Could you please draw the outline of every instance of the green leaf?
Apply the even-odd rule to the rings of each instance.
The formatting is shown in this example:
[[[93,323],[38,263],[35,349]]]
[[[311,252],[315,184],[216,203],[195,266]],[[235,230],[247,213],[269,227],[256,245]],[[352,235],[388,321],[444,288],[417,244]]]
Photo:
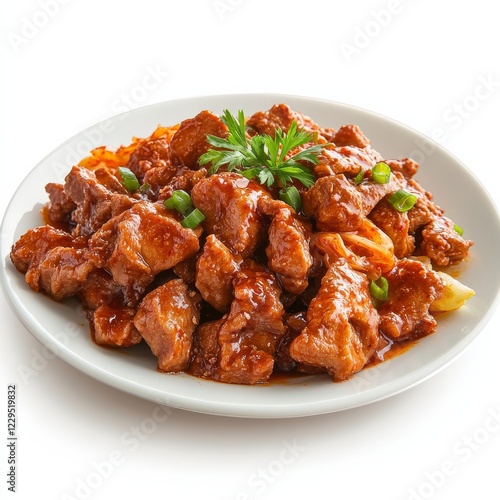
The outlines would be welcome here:
[[[271,186],[276,183],[285,188],[295,180],[309,187],[314,184],[315,178],[314,174],[304,163],[315,165],[319,162],[317,157],[326,145],[314,145],[300,151],[286,160],[284,159],[295,149],[314,140],[313,134],[300,130],[296,122],[292,121],[287,132],[277,128],[274,137],[264,134],[255,134],[250,137],[246,135],[245,113],[240,109],[235,117],[228,110],[224,110],[220,118],[228,129],[228,138],[222,138],[207,134],[207,142],[216,149],[210,149],[199,158],[199,165],[205,165],[211,163],[210,173],[216,173],[221,166],[227,166],[228,171],[236,171],[250,179],[256,178],[263,185]]]

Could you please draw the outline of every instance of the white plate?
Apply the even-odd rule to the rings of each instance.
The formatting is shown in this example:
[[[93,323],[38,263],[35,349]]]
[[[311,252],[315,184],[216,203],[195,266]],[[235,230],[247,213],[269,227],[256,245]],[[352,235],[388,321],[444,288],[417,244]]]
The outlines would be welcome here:
[[[161,103],[135,110],[100,123],[73,137],[39,163],[21,184],[10,202],[2,224],[1,253],[2,261],[1,282],[11,306],[25,327],[43,344],[67,362],[87,374],[109,385],[145,399],[180,408],[212,414],[247,417],[295,417],[338,411],[374,402],[401,392],[421,382],[449,364],[476,338],[494,310],[499,292],[500,274],[497,252],[500,247],[500,220],[494,204],[487,193],[470,171],[442,147],[413,130],[388,118],[351,106],[314,99],[281,95],[247,94],[203,97]],[[409,351],[389,361],[361,372],[347,382],[335,384],[326,377],[311,376],[263,386],[237,386],[203,380],[184,374],[170,375],[157,372],[155,359],[145,345],[118,351],[100,348],[90,340],[87,322],[75,301],[60,304],[30,290],[21,274],[14,269],[8,257],[12,243],[28,229],[41,223],[39,209],[48,199],[43,187],[49,182],[61,182],[69,168],[93,148],[102,144],[113,146],[128,144],[133,136],[146,137],[159,125],[173,125],[207,108],[219,114],[225,107],[233,111],[243,109],[247,115],[284,101],[294,109],[310,116],[320,125],[336,128],[343,124],[358,124],[378,151],[386,158],[413,157],[422,164],[416,178],[434,194],[436,203],[445,208],[447,215],[464,228],[466,237],[475,241],[470,258],[461,272],[460,279],[476,291],[476,295],[460,311],[440,317],[437,332],[421,341]]]

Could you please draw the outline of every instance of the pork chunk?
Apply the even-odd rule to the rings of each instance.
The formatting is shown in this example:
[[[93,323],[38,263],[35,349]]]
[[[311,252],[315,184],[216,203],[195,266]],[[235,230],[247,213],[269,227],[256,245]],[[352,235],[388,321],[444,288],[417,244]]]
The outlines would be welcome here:
[[[298,362],[325,368],[334,381],[340,382],[348,379],[365,366],[377,347],[379,336],[378,330],[379,316],[371,301],[368,280],[364,274],[351,269],[344,259],[340,259],[331,265],[321,283],[321,287],[316,297],[311,301],[307,313],[307,324],[300,334],[291,342],[290,351],[292,358]]]
[[[141,302],[134,318],[134,325],[151,349],[152,353],[158,358],[158,369],[164,372],[177,372],[185,370],[189,365],[193,333],[199,321],[199,295],[195,292],[189,290],[187,285],[181,279],[174,279],[155,289],[146,295]]]
[[[344,174],[348,177],[355,177],[361,170],[365,172],[371,169],[377,163],[383,159],[379,153],[369,146],[361,148],[356,146],[329,146],[323,149],[319,158],[319,163],[315,166],[314,171],[318,177],[340,174]]]
[[[400,212],[396,210],[384,199],[370,212],[369,217],[372,222],[386,234],[390,237],[394,245],[394,256],[401,258],[412,254],[415,248],[415,237],[409,234],[409,230],[410,224],[407,212]]]
[[[229,383],[252,384],[261,383],[268,380],[273,370],[274,364],[274,353],[278,342],[286,330],[282,321],[284,310],[279,298],[280,290],[273,275],[260,266],[253,264],[244,267],[237,273],[233,283],[234,289],[234,299],[231,305],[231,309],[219,331],[219,338],[218,342],[220,347],[218,369],[215,375],[219,380]]]
[[[311,118],[293,110],[287,104],[277,104],[266,111],[260,111],[253,114],[247,121],[248,126],[260,134],[266,134],[274,137],[276,130],[280,129],[287,133],[293,120],[295,121],[299,129],[302,129],[307,132],[317,132],[329,140],[332,136],[332,132],[326,129],[319,127]]]
[[[430,222],[434,220],[434,218],[443,215],[443,210],[435,204],[431,193],[423,188],[415,179],[409,179],[405,189],[416,196],[417,200],[414,206],[408,211],[408,215],[410,224],[409,229],[410,234],[414,234],[421,228]]]
[[[202,225],[207,232],[215,234],[219,240],[233,252],[244,257],[250,257],[265,235],[263,218],[258,209],[258,201],[261,196],[270,196],[261,186],[239,174],[226,172],[201,179],[193,188],[191,194],[194,205],[203,212],[206,218]]]
[[[71,213],[76,208],[75,204],[67,195],[62,184],[54,183],[49,183],[44,187],[49,196],[49,202],[45,205],[47,215],[49,220],[54,223],[64,222],[65,223],[69,223],[71,219]]]
[[[193,336],[192,357],[188,371],[195,376],[215,380],[220,380],[219,359],[220,348],[219,341],[219,331],[225,320],[224,318],[219,320],[211,321],[200,324],[196,329]]]
[[[389,285],[389,292],[388,299],[380,304],[378,311],[380,315],[380,331],[393,340],[401,340],[409,338],[420,338],[433,332],[436,327],[436,320],[429,312],[429,308],[433,301],[439,297],[444,287],[443,281],[438,274],[424,266],[420,261],[403,259],[399,261],[390,273],[385,276]]]
[[[410,158],[401,158],[403,159],[398,159],[384,160],[390,167],[392,172],[400,172],[404,177],[408,179],[413,177],[417,173],[419,166],[417,162]]]
[[[241,259],[239,259],[231,253],[225,245],[219,241],[215,235],[211,234],[207,238],[201,254],[196,265],[196,286],[205,301],[221,312],[227,312],[231,303],[233,288],[232,284],[235,274],[239,268]]]
[[[365,216],[369,214],[377,204],[381,200],[386,196],[406,187],[406,183],[402,174],[396,172],[392,172],[388,183],[378,183],[369,178],[366,181],[362,182],[356,186],[356,189],[361,196],[362,204],[362,214]]]
[[[13,246],[10,256],[12,262],[18,271],[22,272],[28,285],[35,291],[43,291],[57,300],[70,296],[76,293],[94,267],[86,258],[83,250],[85,241],[73,238],[69,233],[56,229],[49,224],[28,230]]]
[[[90,317],[93,327],[94,340],[97,344],[109,347],[129,347],[137,344],[143,339],[134,325],[133,320],[136,312],[134,308],[113,307],[108,305],[102,305],[93,312]]]
[[[170,167],[169,156],[169,149],[167,141],[163,136],[162,138],[147,140],[140,144],[130,156],[126,166],[132,171],[141,182],[143,181],[145,176],[148,171],[154,168],[159,169],[167,169]],[[175,169],[171,169],[174,173]]]
[[[131,208],[103,225],[89,240],[89,257],[96,266],[108,270],[116,283],[128,289],[133,293],[143,293],[159,272],[169,269],[178,263],[196,253],[199,248],[198,237],[193,230],[185,228],[175,219],[168,217],[163,205],[142,201],[137,203]]]
[[[83,286],[88,276],[95,268],[94,264],[86,258],[86,249],[60,246],[48,251],[45,257],[40,263],[39,267],[40,287],[50,296],[56,300],[61,300],[72,296],[78,293]]]
[[[434,218],[431,222],[424,227],[422,233],[422,242],[420,247],[423,253],[431,258],[432,262],[440,266],[447,266],[457,264],[467,257],[469,248],[473,244],[472,241],[464,239],[454,228],[454,223],[448,218],[443,216]]]
[[[336,146],[353,146],[359,148],[366,148],[370,143],[369,139],[364,135],[360,128],[356,125],[342,125],[338,130],[333,137],[333,141]]]
[[[291,210],[287,208],[281,208],[275,215],[269,227],[269,245],[266,249],[269,269],[277,274],[285,290],[297,295],[303,292],[308,286],[308,273],[312,265],[313,261],[309,248],[309,239],[311,232],[310,224],[302,220]]]
[[[303,198],[304,204],[304,211],[310,217],[314,218],[318,229],[324,231],[334,231],[339,232],[348,231],[352,231],[359,227],[363,220],[362,207],[362,197],[357,191],[353,184],[349,182],[343,174],[338,174],[319,178],[311,188],[305,193]]]
[[[170,158],[173,165],[183,165],[190,168],[197,169],[199,157],[207,151],[211,147],[206,140],[206,135],[208,134],[220,137],[226,137],[228,132],[226,125],[221,120],[221,119],[210,111],[204,110],[193,118],[185,120],[181,123],[179,128],[173,136],[170,143]]]
[[[134,204],[135,200],[126,194],[118,192],[114,192],[100,182],[93,171],[81,166],[75,166],[66,177],[65,181],[64,190],[68,197],[76,206],[72,213],[72,222],[77,225],[73,233],[78,236],[90,236],[106,222],[129,208]]]

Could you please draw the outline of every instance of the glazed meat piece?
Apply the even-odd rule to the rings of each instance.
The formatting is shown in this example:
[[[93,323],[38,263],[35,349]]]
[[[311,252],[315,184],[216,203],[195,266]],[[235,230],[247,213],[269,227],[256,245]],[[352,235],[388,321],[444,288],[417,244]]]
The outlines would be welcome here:
[[[276,213],[269,227],[269,245],[266,249],[269,269],[276,273],[285,290],[297,295],[303,292],[308,286],[308,273],[312,265],[313,261],[309,248],[309,239],[311,232],[311,227],[309,223],[301,220],[290,208],[282,208]]]
[[[335,134],[333,138],[333,143],[337,146],[353,146],[357,148],[366,148],[371,143],[368,139],[357,125],[342,125]]]
[[[32,272],[38,273],[38,265],[43,260],[50,249],[60,246],[69,247],[73,245],[73,239],[71,235],[64,231],[55,228],[49,225],[44,225],[29,230],[21,236],[17,242],[13,245],[10,257],[12,262],[18,271],[24,274],[28,274]],[[28,281],[29,276],[25,276],[28,283],[33,280]],[[38,276],[34,281],[38,281]]]
[[[113,307],[108,305],[102,305],[91,314],[90,320],[93,325],[94,340],[97,344],[109,347],[129,347],[137,344],[143,339],[134,325],[133,320],[136,312],[134,308]]]
[[[152,353],[158,358],[158,369],[165,372],[178,372],[186,369],[189,365],[193,333],[199,321],[199,295],[195,292],[189,290],[187,285],[181,279],[174,279],[160,286],[147,294],[141,302],[134,318],[134,324],[137,329],[151,349]]]
[[[385,161],[390,167],[392,172],[400,172],[405,178],[409,179],[413,177],[417,172],[419,167],[418,163],[413,160],[409,158],[405,158],[401,159],[397,159],[385,160]]]
[[[390,237],[394,245],[394,256],[401,258],[412,254],[415,248],[415,237],[409,234],[409,228],[410,224],[407,212],[398,212],[384,199],[373,209],[369,215],[370,220],[386,234]]]
[[[362,207],[361,211],[364,216],[368,215],[378,203],[381,200],[386,196],[406,187],[406,183],[404,177],[399,172],[392,172],[388,183],[378,183],[369,178],[356,186],[356,189],[361,196],[362,202]]]
[[[68,197],[64,190],[64,186],[62,184],[54,183],[49,183],[44,187],[49,196],[49,201],[45,206],[46,214],[50,222],[54,223],[63,222],[68,223],[71,219],[71,213],[76,207],[75,203]]]
[[[20,238],[12,248],[11,259],[16,268],[25,274],[25,280],[34,291],[43,291],[56,300],[61,300],[78,292],[90,272],[94,269],[94,265],[86,258],[84,249],[85,241],[80,239],[75,239],[65,232],[48,225],[31,229]]]
[[[433,202],[433,198],[431,193],[423,188],[415,179],[409,179],[405,189],[416,196],[417,200],[414,206],[408,211],[408,215],[410,224],[409,229],[410,234],[414,234],[422,227],[443,214],[443,210]]]
[[[175,176],[165,185],[160,194],[159,199],[163,200],[171,196],[172,192],[175,190],[183,190],[189,193],[199,181],[206,177],[207,171],[204,167],[197,170],[193,170],[183,167],[177,171]],[[148,179],[148,175],[146,175],[146,180]]]
[[[444,283],[437,273],[423,265],[420,261],[403,259],[399,260],[391,272],[385,276],[389,285],[389,292],[388,299],[381,303],[378,309],[380,316],[380,331],[393,340],[402,340],[408,338],[420,338],[433,332],[436,327],[436,320],[429,312],[429,308],[433,301],[439,298],[444,288]]]
[[[371,170],[376,163],[382,161],[381,155],[369,146],[361,148],[354,146],[329,146],[324,148],[318,158],[319,162],[313,169],[318,177],[340,174],[344,174],[348,177],[354,177],[358,174],[360,170],[366,171]]]
[[[457,264],[467,257],[469,248],[473,244],[472,241],[464,239],[454,228],[454,223],[448,218],[443,216],[441,217],[436,217],[422,229],[422,241],[420,247],[423,253],[431,258],[432,262],[440,266],[447,266]]]
[[[26,283],[35,291],[43,291],[57,299],[61,299],[74,289],[78,289],[81,282],[90,271],[93,266],[82,258],[81,251],[75,247],[83,247],[83,241],[72,238],[70,234],[47,225],[28,230],[13,246],[10,257],[16,269],[25,275]],[[47,269],[47,265],[42,269],[44,263],[51,251],[55,251],[47,263],[65,265],[60,269]],[[64,279],[71,279],[71,282],[65,283]]]
[[[164,167],[157,167],[149,169],[145,174],[143,180],[143,185],[150,186],[147,192],[149,199],[156,199],[156,198],[165,186],[172,182],[175,177],[177,170],[177,168],[168,165]]]
[[[39,286],[50,296],[56,300],[60,300],[75,295],[83,286],[88,276],[95,268],[94,264],[86,258],[86,250],[81,248],[76,248],[59,246],[48,251],[44,259],[40,262],[38,270],[39,274]]]
[[[219,331],[224,322],[224,318],[219,320],[211,321],[199,325],[195,331],[193,336],[192,351],[192,359],[188,371],[195,376],[215,380],[219,380],[219,354],[220,350],[219,341]]]
[[[265,234],[262,215],[258,212],[258,201],[261,196],[270,196],[259,184],[246,178],[238,173],[227,173],[216,174],[201,180],[193,187],[191,194],[194,205],[206,216],[203,226],[207,233],[214,233],[220,241],[229,248],[231,252],[247,257],[251,255],[262,240]]]
[[[172,138],[170,144],[170,158],[173,165],[183,165],[190,168],[196,169],[198,166],[198,159],[203,154],[211,147],[206,140],[206,135],[208,134],[224,138],[227,136],[227,127],[218,116],[206,110],[201,112],[193,118],[184,120]]]
[[[90,236],[106,222],[131,207],[136,201],[126,194],[113,192],[105,186],[99,182],[94,172],[84,167],[75,166],[66,177],[65,182],[64,189],[69,199],[73,201],[76,205],[76,209],[72,212],[72,222],[77,225],[73,233],[76,236]]]
[[[159,137],[161,138],[148,140],[139,145],[135,151],[131,154],[126,166],[132,171],[141,182],[144,180],[144,177],[148,171],[154,168],[159,168],[163,169],[169,167],[169,149],[167,141],[164,137]],[[176,172],[172,169],[174,174]]]
[[[122,286],[115,282],[110,274],[104,268],[95,268],[88,276],[78,293],[78,296],[85,308],[92,311],[104,305],[114,305],[117,307],[123,307],[123,303],[126,302],[124,298],[125,294]],[[131,305],[137,305],[135,303]]]
[[[362,198],[353,184],[348,181],[344,175],[340,174],[319,178],[315,183],[303,196],[304,206],[304,210],[307,215],[315,220],[318,229],[324,231],[335,231],[339,232],[355,230],[361,223],[363,218],[362,209]]]
[[[98,183],[100,184],[110,191],[117,194],[127,194],[127,190],[124,185],[122,181],[118,179],[116,172],[114,174],[108,167],[101,167],[91,171],[94,173]]]
[[[89,240],[89,258],[97,267],[104,268],[110,272],[115,282],[130,291],[133,297],[135,293],[142,294],[159,272],[169,269],[178,263],[196,253],[199,248],[198,237],[193,230],[185,228],[174,219],[167,216],[167,212],[163,205],[142,201],[137,203],[131,208],[103,225]]]
[[[286,327],[286,331],[284,335],[281,339],[276,349],[275,356],[275,364],[281,371],[286,372],[295,371],[307,374],[324,373],[325,369],[320,367],[299,363],[290,356],[290,346],[294,339],[300,334],[307,324],[306,311],[301,311],[298,313],[285,315],[284,322]]]
[[[298,112],[294,111],[286,104],[277,104],[268,110],[254,113],[247,121],[247,126],[260,134],[266,134],[274,137],[275,133],[278,128],[287,133],[293,120],[296,122],[299,129],[303,129],[307,132],[317,132],[329,141],[333,137],[334,131],[327,129],[323,129],[308,117]]]
[[[219,241],[215,235],[211,234],[207,238],[200,256],[196,265],[196,287],[201,294],[203,299],[219,311],[224,312],[228,312],[233,296],[233,288],[232,284],[235,274],[239,268],[241,259],[234,256],[224,244]]]
[[[284,311],[280,299],[280,290],[276,282],[274,275],[255,263],[246,266],[237,272],[233,282],[234,290],[234,299],[231,305],[231,309],[219,331],[219,344],[220,348],[217,378],[222,381],[229,383],[252,384],[261,383],[268,380],[273,370],[274,364],[274,353],[277,343],[285,331],[282,319]]]
[[[363,368],[374,352],[378,344],[378,334],[379,316],[371,301],[368,280],[365,275],[352,269],[344,259],[340,259],[329,268],[322,281],[320,290],[309,306],[307,313],[307,325],[291,344],[290,351],[292,358],[299,362],[325,368],[335,382],[344,381]]]

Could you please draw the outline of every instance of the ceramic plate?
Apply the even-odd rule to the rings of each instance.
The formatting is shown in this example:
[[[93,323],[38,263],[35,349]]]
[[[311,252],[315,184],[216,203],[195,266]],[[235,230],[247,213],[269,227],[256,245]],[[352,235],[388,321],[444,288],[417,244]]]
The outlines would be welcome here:
[[[178,408],[219,415],[268,418],[305,416],[343,410],[377,401],[399,393],[421,382],[445,367],[467,348],[485,325],[495,308],[499,290],[500,270],[496,253],[500,247],[500,225],[498,213],[488,194],[471,172],[453,156],[436,143],[398,122],[362,109],[333,102],[293,96],[260,94],[200,97],[161,103],[128,112],[95,125],[68,140],[36,166],[17,189],[4,216],[1,243],[1,281],[10,304],[25,327],[45,346],[74,367],[104,383],[139,397]],[[49,182],[61,182],[71,166],[98,145],[118,146],[129,143],[133,136],[146,137],[159,125],[173,125],[207,108],[217,113],[227,108],[234,112],[242,108],[247,115],[283,101],[294,109],[310,116],[322,126],[337,128],[343,124],[358,124],[374,146],[386,158],[414,157],[421,165],[416,178],[432,193],[437,204],[445,208],[447,216],[465,229],[467,238],[475,241],[469,259],[460,272],[460,280],[476,291],[475,296],[460,311],[440,317],[436,334],[423,339],[413,348],[394,359],[362,371],[347,382],[334,385],[327,376],[306,376],[259,386],[230,385],[203,380],[184,374],[163,374],[156,371],[156,360],[145,345],[119,351],[100,348],[90,340],[87,322],[76,302],[58,303],[30,290],[21,274],[14,269],[8,257],[12,243],[28,229],[42,223],[39,210],[48,199],[43,187]]]

